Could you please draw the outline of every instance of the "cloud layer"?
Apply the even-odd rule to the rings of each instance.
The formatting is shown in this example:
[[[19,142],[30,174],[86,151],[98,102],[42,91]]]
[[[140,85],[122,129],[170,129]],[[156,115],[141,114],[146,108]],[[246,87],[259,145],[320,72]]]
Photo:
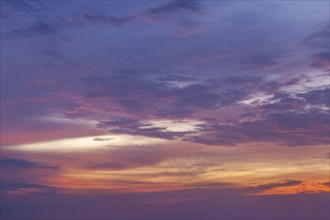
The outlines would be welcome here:
[[[138,1],[27,1],[2,1],[1,7],[1,219],[68,219],[72,218],[105,219],[189,219],[193,218],[228,219],[328,219],[329,163],[329,106],[330,102],[329,71],[329,1],[206,1],[190,0]]]

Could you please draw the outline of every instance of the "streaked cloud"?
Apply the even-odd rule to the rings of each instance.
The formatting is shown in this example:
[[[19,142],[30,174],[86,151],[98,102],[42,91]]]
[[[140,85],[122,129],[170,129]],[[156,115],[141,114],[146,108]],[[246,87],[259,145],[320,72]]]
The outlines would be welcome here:
[[[18,159],[14,158],[4,158],[0,160],[2,170],[3,169],[28,169],[32,168],[43,169],[59,169],[59,167],[46,165],[41,164],[25,160]]]

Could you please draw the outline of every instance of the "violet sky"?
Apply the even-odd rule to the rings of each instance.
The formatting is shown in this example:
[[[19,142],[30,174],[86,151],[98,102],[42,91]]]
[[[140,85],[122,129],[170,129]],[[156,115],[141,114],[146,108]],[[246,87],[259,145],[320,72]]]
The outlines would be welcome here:
[[[329,104],[330,90],[329,1],[278,0],[270,1],[248,0],[173,0],[107,0],[28,1],[22,0],[1,0],[1,219],[228,219],[329,219],[329,158]]]

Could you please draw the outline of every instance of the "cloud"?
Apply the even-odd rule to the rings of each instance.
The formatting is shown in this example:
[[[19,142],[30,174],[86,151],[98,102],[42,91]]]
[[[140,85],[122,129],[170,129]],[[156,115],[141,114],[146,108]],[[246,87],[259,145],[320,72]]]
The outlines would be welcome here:
[[[233,185],[229,183],[221,182],[197,182],[195,183],[189,184],[190,187],[198,188],[201,189],[199,188],[212,189],[226,189],[231,190],[233,189]]]
[[[276,94],[270,98],[269,102],[265,102],[260,104],[259,107],[260,108],[268,111],[277,112],[287,111],[288,109],[292,110],[296,110],[303,109],[306,105],[306,103],[304,99],[300,98],[298,98],[290,94],[284,93],[278,93]]]
[[[1,17],[6,19],[7,18],[14,15],[27,16],[37,16],[41,13],[40,12],[47,9],[47,5],[44,3],[46,2],[29,0],[30,1],[3,1],[1,4],[2,8],[1,13]]]
[[[1,168],[4,169],[46,169],[55,170],[59,169],[59,167],[53,166],[44,165],[37,163],[25,160],[12,158],[4,158],[0,160]]]
[[[234,124],[220,125],[211,123],[206,125],[201,125],[201,135],[187,138],[188,141],[198,142],[206,144],[210,144],[214,145],[218,144],[233,145],[241,143],[246,143],[256,141],[267,142],[271,142],[287,146],[298,146],[324,144],[329,144],[329,125],[328,127],[329,120],[328,113],[316,110],[311,111],[302,113],[296,112],[271,113],[266,115],[264,119],[249,122],[245,122]]]
[[[9,190],[25,188],[49,188],[46,186],[37,184],[33,184],[21,182],[9,182],[5,181],[7,182],[1,182],[2,189],[6,191]]]
[[[245,87],[240,90],[233,88],[228,88],[218,91],[210,84],[193,84],[179,90],[173,91],[174,94],[178,96],[178,100],[172,104],[174,108],[192,108],[209,109],[213,110],[221,107],[228,106],[246,97],[246,92],[244,92]]]
[[[309,91],[305,93],[303,93],[297,94],[297,97],[303,98],[306,103],[306,104],[313,105],[329,106],[330,104],[330,88],[323,88],[325,89],[320,89]]]
[[[11,1],[5,4],[4,17],[9,17],[15,14],[14,12],[22,12],[24,16],[29,16],[38,21],[26,28],[6,32],[4,36],[9,37],[27,37],[35,35],[39,35],[48,36],[58,34],[61,30],[71,28],[79,28],[93,26],[110,26],[118,28],[135,22],[142,21],[152,23],[164,22],[168,20],[193,14],[201,15],[203,11],[202,7],[199,1],[195,0],[186,1],[176,0],[174,1],[165,3],[158,6],[121,16],[117,16],[96,12],[91,13],[87,12],[68,16],[64,14],[52,14],[51,19],[44,19],[39,15],[43,11],[47,11],[50,6],[55,7],[64,6],[63,3],[54,4],[52,3],[45,3],[37,1],[27,1],[19,3],[15,1]],[[185,34],[193,34],[196,30],[196,25],[192,28],[185,28]],[[75,3],[75,5],[79,5],[79,3]]]
[[[126,177],[130,178],[134,176],[138,179],[151,178],[159,176],[178,176],[181,174],[184,176],[195,176],[206,172],[209,167],[219,166],[219,160],[214,161],[213,158],[206,162],[199,158],[206,158],[215,154],[211,149],[205,148],[198,144],[186,143],[179,141],[145,145],[135,144],[133,139],[131,142],[124,146],[110,148],[104,149],[100,152],[88,152],[88,156],[84,162],[80,163],[79,167],[83,169],[91,169],[96,170],[100,169],[109,170],[126,170],[128,171],[144,167],[144,169],[131,175],[129,173]],[[122,173],[122,178],[124,178],[125,173]]]
[[[313,157],[313,158],[322,159],[329,159],[330,161],[330,152],[327,153],[314,156]]]
[[[12,192],[14,191],[24,193],[38,194],[42,193],[54,193],[54,188],[43,185],[37,184],[28,183],[24,182],[18,182],[2,181],[4,182],[0,182],[1,186],[1,192]]]
[[[166,147],[162,145],[154,146],[145,146],[141,145],[135,146],[133,145],[109,150],[104,152],[103,155],[106,155],[106,157],[100,161],[83,164],[80,165],[81,168],[92,169],[100,169],[119,170],[132,169],[142,167],[155,166],[167,160],[179,157],[183,155],[189,156],[189,154],[194,154],[194,150],[187,155],[185,149],[179,149],[175,150],[171,147]]]
[[[37,21],[32,25],[26,28],[17,30],[7,31],[9,32],[4,32],[4,35],[5,39],[14,37],[23,37],[23,38],[37,35],[44,36],[51,36],[59,33],[62,27],[60,26],[63,26],[59,24],[54,22],[54,23],[46,21]]]
[[[271,55],[266,54],[262,55],[261,54],[259,55],[250,55],[244,58],[240,63],[241,64],[243,69],[247,69],[262,68],[271,68],[276,66],[279,65],[279,62],[277,61],[278,57]]]
[[[137,135],[153,137],[165,139],[177,139],[193,132],[179,132],[169,131],[164,128],[158,127],[147,127],[152,125],[149,123],[142,122],[136,119],[130,118],[120,118],[110,121],[104,121],[99,123],[97,127],[109,129],[107,130],[112,133],[122,134]]]
[[[330,187],[330,182],[324,182],[323,185]]]
[[[271,183],[248,187],[244,187],[244,191],[245,190],[248,192],[254,192],[252,193],[263,192],[272,189],[276,188],[281,187],[295,186],[300,184],[303,183],[302,181],[298,180],[285,180],[287,181]]]
[[[312,62],[311,66],[329,71],[330,67],[330,48],[329,50],[330,45],[329,34],[330,36],[329,22],[327,22],[327,24],[319,30],[308,35],[302,42],[302,44],[312,49],[311,55]]]
[[[180,63],[192,65],[210,63],[215,62],[219,62],[228,58],[233,55],[227,50],[219,49],[209,49],[209,50],[201,52],[189,52],[185,51],[175,50],[170,51],[170,56],[173,57],[173,60]],[[181,35],[179,34],[185,35],[185,34],[184,30],[181,34],[180,30],[179,33],[173,33]],[[195,26],[191,25],[191,28]],[[186,34],[189,34],[189,30],[188,28],[188,33]],[[196,30],[198,27],[195,27]]]
[[[329,20],[323,27],[316,31],[310,34],[306,37],[303,39],[302,44],[310,47],[314,49],[322,49],[320,50],[328,49],[329,47],[329,39],[330,31]]]
[[[53,25],[49,23],[41,22],[39,22],[35,24],[28,30],[31,32],[38,32],[38,33],[47,35],[49,34],[53,34],[59,31],[58,30],[58,29],[56,25]]]
[[[93,163],[85,165],[81,165],[80,167],[90,169],[98,169],[96,170],[103,169],[118,170],[129,169],[134,167],[134,165],[131,165],[127,163],[121,162],[107,162],[103,163]]]
[[[329,70],[330,68],[330,48],[329,50],[325,50],[316,54],[314,54],[312,55],[313,63],[310,65],[313,67],[321,68],[322,69]]]
[[[190,170],[188,171],[167,171],[156,173],[149,175],[152,177],[164,177],[162,176],[169,177],[196,177],[201,174],[206,173],[206,171],[204,170]],[[206,185],[202,185],[204,184],[202,183],[198,184],[192,184],[188,186],[198,187],[200,186],[207,187],[208,187],[207,183],[203,183]],[[219,182],[217,186],[219,186],[222,184],[220,183]],[[211,185],[210,183],[209,187]]]
[[[155,7],[153,7],[137,12],[133,12],[128,15],[119,17],[106,14],[101,15],[99,14],[84,14],[73,19],[77,24],[82,26],[89,25],[110,25],[114,27],[121,27],[130,23],[138,21],[157,22],[162,22],[168,20],[173,19],[173,16],[180,16],[194,14],[202,15],[203,11],[202,7],[199,1],[195,0],[186,1],[178,0],[168,2]]]
[[[172,77],[168,80],[163,78],[159,79],[151,79],[142,73],[136,72],[136,73],[117,75],[106,77],[93,77],[83,78],[80,83],[80,88],[79,95],[82,103],[86,102],[90,103],[88,108],[92,108],[100,99],[107,100],[108,107],[105,102],[102,106],[97,109],[109,109],[109,111],[119,109],[125,112],[145,117],[146,115],[164,117],[182,117],[204,109],[214,110],[222,107],[231,105],[243,99],[249,95],[249,90],[254,89],[256,82],[260,79],[250,78],[246,76],[234,78],[228,78],[197,82],[190,82],[184,83],[179,76],[178,81]],[[178,86],[172,83],[176,81],[184,86]],[[240,85],[240,89],[236,88]]]
[[[164,4],[157,7],[152,8],[146,11],[151,14],[169,14],[175,12],[175,13],[179,13],[183,11],[189,11],[196,12],[198,13],[202,11],[201,9],[200,2],[196,0],[183,1],[181,0],[174,0],[176,1],[169,2]]]
[[[140,13],[139,17],[146,18],[149,20],[156,21],[161,21],[165,19],[169,19],[176,15],[181,15],[181,16],[186,13],[196,14],[200,15],[204,12],[202,7],[199,1],[195,0],[185,1],[187,0],[175,0],[146,10],[141,13]]]
[[[121,27],[134,21],[134,17],[133,16],[119,17],[108,15],[85,14],[84,14],[82,16],[78,17],[75,18],[74,21],[77,26],[88,26],[109,25],[115,27]]]
[[[110,141],[114,139],[115,138],[95,138],[92,140],[97,141]]]
[[[319,144],[327,144],[329,140],[327,123],[328,119],[327,114],[323,108],[329,105],[329,88],[318,88],[302,93],[289,93],[281,91],[283,87],[301,84],[300,78],[286,80],[282,82],[272,81],[266,82],[262,77],[249,75],[243,76],[222,77],[217,79],[195,80],[172,76],[165,78],[154,78],[142,73],[132,71],[126,74],[103,77],[90,77],[81,79],[75,92],[75,98],[86,115],[95,113],[104,118],[110,117],[111,120],[100,120],[98,127],[113,133],[148,136],[171,140],[183,140],[213,145],[218,144],[232,145],[254,141],[273,142],[287,146],[293,146]],[[170,131],[162,127],[151,125],[149,121],[160,119],[168,118],[179,120],[186,119],[203,121],[203,125],[197,126],[196,131]],[[226,119],[218,114],[225,109],[234,107],[241,112]],[[258,101],[243,104],[242,101],[257,98]],[[250,121],[246,121],[244,115],[253,112],[253,116],[249,115]],[[259,93],[264,94],[266,98],[258,100]],[[206,117],[202,113],[207,111],[210,116]],[[76,117],[73,113],[67,117]]]

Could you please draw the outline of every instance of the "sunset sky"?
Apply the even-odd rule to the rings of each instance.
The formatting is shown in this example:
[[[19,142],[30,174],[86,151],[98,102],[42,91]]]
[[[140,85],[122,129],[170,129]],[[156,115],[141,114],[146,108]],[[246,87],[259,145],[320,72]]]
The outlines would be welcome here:
[[[242,219],[329,219],[330,152],[329,145],[329,98],[330,94],[329,61],[329,1],[315,0],[306,1],[212,0],[179,0],[173,1],[153,0],[107,0],[27,1],[1,0],[1,220],[84,219]]]

